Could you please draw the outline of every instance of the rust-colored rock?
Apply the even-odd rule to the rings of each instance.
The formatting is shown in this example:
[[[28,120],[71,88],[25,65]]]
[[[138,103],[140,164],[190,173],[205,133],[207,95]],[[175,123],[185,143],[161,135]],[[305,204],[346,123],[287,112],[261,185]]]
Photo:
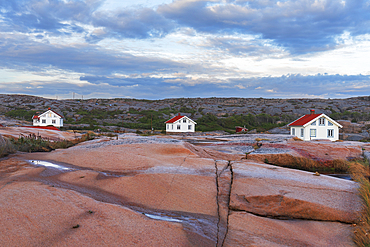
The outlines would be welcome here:
[[[357,185],[354,181],[343,180],[323,175],[314,177],[313,173],[277,167],[251,162],[236,162],[232,164],[234,176],[230,204],[230,208],[237,210],[242,210],[259,215],[280,218],[295,218],[300,219],[315,220],[348,222],[357,222],[361,206],[357,193]]]
[[[316,247],[330,246],[347,247],[355,246],[351,239],[352,235],[352,225],[333,222],[298,220],[279,220],[256,216],[245,212],[233,212],[229,217],[229,229],[224,247],[275,247],[288,246],[301,247],[305,246]]]
[[[233,201],[231,209],[235,211],[244,211],[261,216],[283,219],[303,219],[310,220],[333,221],[343,221],[346,223],[352,223],[356,221],[356,217],[349,215],[345,212],[328,207],[322,205],[288,197],[278,194],[280,195],[252,196],[248,197],[239,195],[233,195]]]
[[[318,141],[304,142],[294,142],[288,142],[287,146],[297,152],[304,157],[322,161],[338,159],[342,159],[347,160],[349,159],[360,158],[362,154],[362,144],[353,142],[322,142]]]
[[[0,134],[10,137],[17,138],[22,135],[27,136],[31,134],[34,135],[40,135],[44,138],[47,138],[51,140],[72,140],[76,138],[81,136],[80,134],[76,134],[69,132],[65,131],[61,131],[44,129],[31,128],[23,127],[1,127],[0,130]]]
[[[323,175],[315,176],[311,173],[278,167],[251,160],[241,160],[234,156],[173,140],[169,138],[122,136],[117,140],[100,139],[80,144],[72,148],[45,153],[26,153],[13,155],[8,159],[0,161],[0,207],[1,232],[6,231],[10,234],[0,236],[0,245],[11,245],[19,234],[23,234],[19,241],[19,246],[26,246],[26,239],[34,239],[33,245],[40,245],[40,241],[48,245],[73,246],[82,243],[91,246],[223,246],[261,246],[342,246],[351,246],[351,231],[346,224],[326,221],[354,222],[361,208],[356,182],[341,180]],[[34,166],[29,160],[43,160],[66,166],[72,170],[61,170]],[[139,212],[158,214],[182,220],[178,222],[169,222],[150,219]],[[295,218],[295,220],[277,220],[282,218]],[[254,215],[237,210],[249,211]]]
[[[120,246],[214,246],[210,240],[185,230],[182,225],[178,223],[154,220],[121,206],[99,202],[70,190],[61,189],[48,186],[35,182],[13,182],[1,187],[0,200],[0,222],[0,232],[2,232],[0,239],[0,246]]]

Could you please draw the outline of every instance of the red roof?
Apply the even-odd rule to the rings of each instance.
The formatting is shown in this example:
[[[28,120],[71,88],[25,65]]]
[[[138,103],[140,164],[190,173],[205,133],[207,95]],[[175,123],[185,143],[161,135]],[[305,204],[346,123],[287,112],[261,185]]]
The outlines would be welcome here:
[[[289,126],[302,126],[306,124],[316,118],[322,115],[323,114],[307,114],[309,115],[305,115],[293,122],[288,125]]]
[[[35,115],[34,115],[32,119],[39,119],[39,116]]]
[[[182,118],[186,116],[176,115],[178,116],[176,116],[165,122],[166,123],[173,123]]]

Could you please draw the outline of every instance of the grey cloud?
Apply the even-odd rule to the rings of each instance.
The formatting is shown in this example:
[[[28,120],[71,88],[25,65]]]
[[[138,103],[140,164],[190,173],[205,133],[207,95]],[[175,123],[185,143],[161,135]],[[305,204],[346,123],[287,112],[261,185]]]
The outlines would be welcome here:
[[[58,0],[41,1],[31,0],[32,1],[24,0],[14,1],[0,0],[0,7],[1,11],[0,13],[3,17],[5,23],[17,31],[22,32],[31,32],[35,30],[43,30],[60,35],[59,29],[64,28],[69,28],[75,32],[83,32],[82,28],[77,26],[75,22],[86,22],[94,11],[98,8],[102,1],[95,0],[83,1],[72,1],[66,2]],[[63,23],[66,21],[73,22],[70,24]]]
[[[113,73],[144,73],[167,70],[188,68],[188,65],[172,61],[168,59],[160,59],[134,56],[130,54],[121,53],[119,54],[92,46],[69,47],[67,46],[55,46],[48,44],[33,42],[20,35],[0,40],[0,67],[15,69],[20,68],[23,70],[40,71],[50,69],[50,66],[60,69],[82,73],[86,73],[96,75],[109,75]]]
[[[279,77],[247,78],[249,79],[233,79],[231,84],[236,85],[240,84],[246,87],[246,90],[256,90],[260,91],[261,95],[265,95],[267,93],[273,97],[281,97],[286,98],[292,95],[302,95],[304,94],[317,96],[326,95],[329,97],[336,97],[339,95],[347,96],[349,97],[359,95],[365,95],[370,94],[370,75],[329,75],[321,74],[306,76],[296,74],[294,75],[287,75]]]
[[[94,14],[92,23],[96,27],[104,27],[109,35],[114,35],[122,37],[135,38],[163,37],[175,28],[175,25],[170,21],[166,19],[153,10],[148,8],[144,8],[142,9],[136,9],[122,10],[112,13],[102,12],[98,12]]]
[[[205,45],[214,49],[219,49],[225,51],[234,55],[235,56],[246,56],[244,55],[252,56],[256,56],[260,57],[266,55],[270,56],[277,55],[281,56],[283,52],[282,49],[278,49],[271,45],[266,45],[266,42],[258,38],[248,39],[244,39],[240,37],[210,37]]]
[[[69,35],[73,33],[87,33],[89,32],[80,26],[81,23],[106,29],[105,35],[101,36],[97,35],[86,36],[88,42],[96,42],[106,37],[144,38],[155,37],[161,37],[167,34],[175,28],[174,22],[166,19],[151,8],[131,9],[122,9],[112,12],[103,11],[97,10],[104,1],[98,0],[77,1],[77,0],[65,2],[61,0],[54,0],[44,1],[30,0],[16,1],[0,0],[0,15],[7,26],[3,25],[2,29],[15,30],[21,32],[33,32],[43,30],[55,35]],[[67,30],[66,32],[60,30]]]
[[[226,97],[257,97],[288,98],[293,96],[300,97],[350,97],[370,94],[370,76],[364,75],[325,75],[319,74],[311,76],[305,76],[299,74],[277,77],[263,77],[234,79],[232,78],[222,81],[218,79],[209,80],[200,79],[188,84],[187,79],[181,77],[165,78],[126,78],[124,79],[108,77],[100,77],[88,76],[80,78],[96,85],[110,85],[106,87],[117,87],[117,92],[123,91],[136,98],[142,98],[153,99],[175,97],[211,97],[215,96]]]
[[[52,0],[47,1],[27,0],[12,1],[0,0],[0,15],[4,22],[0,24],[0,29],[8,31],[30,32],[45,31],[53,35],[69,35],[73,33],[85,33],[86,40],[91,43],[95,43],[107,37],[144,39],[154,37],[162,37],[175,30],[180,26],[193,28],[200,32],[206,32],[216,34],[231,34],[240,33],[258,35],[263,39],[268,39],[274,41],[276,45],[287,48],[293,53],[306,53],[331,49],[337,46],[336,37],[347,31],[354,35],[369,33],[370,29],[370,6],[366,0],[349,0],[345,1],[337,0],[318,1],[310,0],[288,0],[284,1],[270,0],[257,0],[253,1],[239,0],[228,0],[222,4],[218,2],[201,0],[179,0],[169,4],[160,5],[156,10],[151,8],[141,8],[119,9],[115,11],[103,11],[99,9],[103,0],[72,1]],[[101,28],[105,31],[99,34],[91,34],[80,25],[81,23]]]
[[[249,78],[208,81],[201,80],[201,83],[196,83],[193,85],[187,84],[182,82],[181,78],[129,78],[123,79],[111,77],[97,76],[89,76],[81,77],[81,80],[91,82],[78,87],[65,81],[59,81],[37,82],[44,88],[37,88],[34,81],[30,82],[22,82],[12,83],[8,85],[0,84],[2,93],[22,93],[36,95],[45,95],[46,91],[49,96],[58,95],[67,95],[74,92],[85,97],[123,97],[128,96],[136,98],[155,99],[178,97],[256,97],[279,98],[304,97],[323,97],[338,98],[351,97],[370,94],[370,76],[360,75],[346,76],[348,75],[324,75],[320,74],[312,76],[305,76],[297,74],[278,77],[269,77]],[[174,82],[168,84],[169,79]]]
[[[192,27],[199,31],[214,33],[222,33],[238,32],[250,34],[260,34],[265,39],[270,39],[275,41],[279,45],[289,48],[292,52],[299,53],[330,49],[336,45],[335,36],[339,35],[346,31],[354,35],[366,33],[370,32],[370,17],[369,13],[370,7],[367,0],[362,0],[346,1],[344,6],[340,0],[316,1],[299,0],[277,1],[230,1],[226,4],[218,5],[210,1],[195,1],[179,0],[167,5],[163,5],[158,8],[158,12],[171,19],[176,20],[179,24]],[[213,4],[212,8],[208,4]]]

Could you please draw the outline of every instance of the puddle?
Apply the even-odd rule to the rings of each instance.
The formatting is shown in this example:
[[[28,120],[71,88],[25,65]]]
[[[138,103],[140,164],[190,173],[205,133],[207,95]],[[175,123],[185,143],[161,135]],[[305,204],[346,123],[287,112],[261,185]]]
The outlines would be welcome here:
[[[37,160],[30,160],[27,162],[29,162],[36,166],[41,166],[54,168],[60,170],[65,170],[63,171],[70,170],[74,170],[74,169],[63,166],[53,163],[45,161]]]
[[[180,223],[184,221],[178,219],[166,216],[155,215],[146,213],[142,213],[146,216],[153,219],[165,221],[174,222],[178,222]]]
[[[127,174],[125,174],[117,172],[113,172],[99,171],[88,168],[81,167],[70,165],[67,166],[54,163],[48,161],[38,160],[28,160],[29,163],[36,166],[37,167],[42,166],[48,168],[55,168],[53,169],[48,169],[41,174],[44,176],[58,175],[60,172],[73,171],[83,170],[88,171],[92,171],[98,173],[98,177],[99,179],[115,177],[120,177],[127,176]]]
[[[99,188],[91,188],[82,184],[76,185],[61,181],[55,176],[65,172],[69,172],[81,170],[86,170],[79,167],[67,164],[57,164],[52,162],[39,160],[26,160],[31,164],[37,167],[45,167],[46,169],[31,179],[38,181],[48,185],[75,191],[85,195],[98,201],[114,204],[119,206],[123,206],[154,220],[165,221],[175,223],[181,223],[186,230],[197,234],[213,241],[218,237],[214,235],[216,231],[215,227],[217,224],[217,219],[206,215],[196,215],[183,212],[162,211],[160,212],[146,208],[139,204],[132,202],[126,201],[124,197],[119,196],[110,193]],[[94,171],[98,172],[102,179],[111,176],[127,176],[127,174]]]
[[[199,235],[214,241],[218,236],[214,235],[217,230],[216,227],[217,223],[217,219],[212,219],[199,215],[199,217],[192,215],[177,214],[172,212],[161,213],[159,212],[155,212],[148,213],[142,212],[142,214],[152,219],[171,222],[181,223],[185,229],[193,232]]]
[[[325,175],[330,176],[342,179],[348,180],[352,180],[352,177],[348,174],[322,174]]]

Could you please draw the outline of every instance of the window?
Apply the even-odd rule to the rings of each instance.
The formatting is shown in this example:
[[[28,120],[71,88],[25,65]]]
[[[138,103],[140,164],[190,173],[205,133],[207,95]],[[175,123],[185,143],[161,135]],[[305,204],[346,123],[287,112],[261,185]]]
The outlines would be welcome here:
[[[186,123],[186,119],[184,117],[183,122],[184,123]]]
[[[329,120],[328,122],[328,126],[333,126],[333,122],[332,124]]]
[[[169,125],[167,123],[166,128],[169,129]]]
[[[304,129],[302,127],[301,132],[301,137],[304,137]]]
[[[333,138],[334,136],[334,129],[328,129],[327,132],[327,137],[329,138]]]
[[[46,119],[44,119],[43,118],[42,123],[46,123]]]
[[[319,124],[320,126],[324,126],[325,124],[325,118],[320,118],[319,120]]]
[[[310,124],[316,126],[316,121],[315,121]]]
[[[56,124],[56,120],[52,120],[52,123],[55,124]]]
[[[310,137],[316,137],[316,129],[310,129]]]
[[[173,129],[173,124],[171,125],[172,127],[172,131]]]
[[[181,129],[181,125],[177,125],[177,130],[180,130]]]
[[[296,136],[295,135],[295,128],[292,128],[292,135]]]
[[[188,130],[191,130],[192,128],[192,126],[190,125],[188,125]]]

